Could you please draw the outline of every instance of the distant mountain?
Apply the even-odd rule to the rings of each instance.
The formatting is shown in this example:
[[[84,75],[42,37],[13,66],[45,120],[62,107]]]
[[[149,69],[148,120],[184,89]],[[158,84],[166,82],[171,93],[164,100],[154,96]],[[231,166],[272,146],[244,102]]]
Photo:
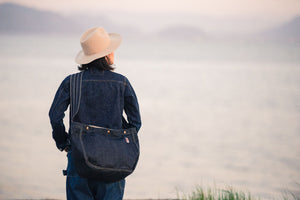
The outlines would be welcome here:
[[[291,20],[281,25],[274,28],[272,28],[259,34],[258,36],[265,40],[282,41],[296,42],[300,42],[300,16],[297,16]]]
[[[109,32],[118,32],[124,37],[137,39],[146,37],[146,39],[155,37],[170,40],[187,40],[191,41],[202,40],[210,40],[215,38],[212,35],[196,27],[189,25],[175,25],[167,27],[154,33],[148,34],[142,33],[138,28],[133,25],[123,24],[118,24],[103,15],[89,16],[89,14],[83,15],[78,15],[64,16],[54,12],[37,10],[32,8],[10,3],[0,4],[0,33],[37,33],[50,34],[54,33],[61,34],[74,34],[79,35],[89,28],[97,26],[102,26]],[[300,42],[300,15],[292,20],[281,25],[254,35],[244,35],[238,37],[249,41],[255,40]],[[235,41],[239,39],[237,36],[227,35],[222,35],[221,39]]]
[[[78,31],[78,25],[73,21],[58,14],[52,12],[46,11],[42,11],[27,7],[22,6],[15,4],[9,3],[0,4],[0,32],[13,33],[60,33],[67,32],[67,33],[71,32]]]
[[[159,31],[156,35],[157,37],[166,39],[187,40],[197,40],[206,39],[210,36],[203,31],[195,27],[186,25],[174,25],[176,26],[171,26]]]
[[[65,16],[60,15],[60,14],[48,11],[43,11],[15,4],[9,3],[0,4],[0,33],[34,33],[53,34],[51,33],[60,34],[80,34],[89,28],[97,26],[102,26],[109,32],[116,32],[121,33],[123,36],[127,36],[133,33],[140,33],[136,28],[127,26],[121,26],[117,25],[104,16],[98,15],[100,16],[77,15]]]

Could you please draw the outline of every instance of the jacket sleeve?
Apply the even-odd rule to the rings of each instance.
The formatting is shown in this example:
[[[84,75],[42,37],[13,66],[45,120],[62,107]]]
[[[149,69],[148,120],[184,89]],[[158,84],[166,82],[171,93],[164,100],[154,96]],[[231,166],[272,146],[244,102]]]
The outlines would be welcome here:
[[[129,127],[136,127],[136,128],[138,132],[141,126],[141,120],[138,102],[135,92],[127,78],[126,77],[125,81],[124,104],[124,110],[127,116],[128,124],[129,122]]]
[[[70,76],[66,77],[68,78],[65,78],[59,87],[57,91],[50,109],[49,114],[50,121],[52,128],[52,136],[56,143],[57,148],[61,151],[63,151],[66,147],[70,145],[70,143],[67,132],[65,131],[65,127],[63,121],[64,115],[65,117],[65,112],[67,109],[70,103]]]

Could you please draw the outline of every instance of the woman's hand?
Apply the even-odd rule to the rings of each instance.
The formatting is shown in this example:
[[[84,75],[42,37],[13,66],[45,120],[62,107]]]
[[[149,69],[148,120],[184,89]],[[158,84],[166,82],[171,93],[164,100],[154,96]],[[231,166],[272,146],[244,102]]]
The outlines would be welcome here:
[[[69,150],[69,146],[68,146],[63,150],[66,152],[70,151]]]

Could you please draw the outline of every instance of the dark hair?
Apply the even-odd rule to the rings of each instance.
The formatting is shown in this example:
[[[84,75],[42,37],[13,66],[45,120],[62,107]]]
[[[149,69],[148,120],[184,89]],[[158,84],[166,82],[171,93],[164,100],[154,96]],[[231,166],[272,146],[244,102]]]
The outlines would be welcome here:
[[[106,57],[102,57],[92,61],[90,63],[84,64],[79,65],[78,68],[80,71],[84,71],[88,69],[94,68],[100,70],[113,70],[114,68],[110,65],[108,63],[107,58],[109,61],[109,58],[105,56]]]

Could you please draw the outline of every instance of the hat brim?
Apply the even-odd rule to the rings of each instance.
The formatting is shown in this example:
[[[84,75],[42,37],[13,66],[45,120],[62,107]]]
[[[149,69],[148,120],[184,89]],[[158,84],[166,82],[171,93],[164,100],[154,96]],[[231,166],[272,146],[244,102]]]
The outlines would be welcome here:
[[[116,33],[109,33],[109,38],[110,36],[111,41],[108,47],[102,51],[95,54],[89,55],[85,55],[83,51],[82,50],[79,52],[75,58],[75,62],[79,64],[85,64],[89,63],[94,60],[105,56],[111,53],[117,49],[120,45],[122,40],[121,35]]]

